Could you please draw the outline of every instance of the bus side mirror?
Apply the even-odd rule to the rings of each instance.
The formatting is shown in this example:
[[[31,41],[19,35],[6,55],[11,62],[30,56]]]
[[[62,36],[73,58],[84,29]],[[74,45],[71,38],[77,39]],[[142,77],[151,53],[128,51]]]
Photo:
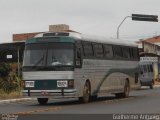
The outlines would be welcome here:
[[[81,56],[81,55],[79,51],[77,51],[77,58],[79,58],[80,60]]]
[[[80,68],[82,63],[81,55],[80,51],[77,51],[76,55],[77,53],[75,61],[75,66],[78,68]]]

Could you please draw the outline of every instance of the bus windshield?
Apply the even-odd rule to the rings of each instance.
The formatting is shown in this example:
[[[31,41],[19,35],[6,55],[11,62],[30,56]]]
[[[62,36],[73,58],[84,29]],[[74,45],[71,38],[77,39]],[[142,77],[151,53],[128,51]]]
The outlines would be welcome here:
[[[61,66],[73,66],[74,61],[74,55],[73,44],[71,43],[50,43],[46,44],[42,43],[44,44],[30,44],[26,45],[25,51],[24,54],[24,59],[23,66],[26,67],[44,67]]]

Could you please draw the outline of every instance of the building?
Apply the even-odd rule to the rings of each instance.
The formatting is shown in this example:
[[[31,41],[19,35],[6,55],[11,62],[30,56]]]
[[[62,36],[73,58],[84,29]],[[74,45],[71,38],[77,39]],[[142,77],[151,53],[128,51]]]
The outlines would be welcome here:
[[[15,42],[22,41],[26,41],[28,39],[32,38],[36,35],[41,33],[43,32],[35,32],[33,33],[25,33],[17,34],[13,34],[13,41]]]
[[[160,78],[160,36],[156,36],[156,37],[149,38],[144,40],[141,40],[137,42],[139,47],[140,59],[142,61],[148,61],[152,62],[153,66],[154,79],[157,80],[159,80]]]

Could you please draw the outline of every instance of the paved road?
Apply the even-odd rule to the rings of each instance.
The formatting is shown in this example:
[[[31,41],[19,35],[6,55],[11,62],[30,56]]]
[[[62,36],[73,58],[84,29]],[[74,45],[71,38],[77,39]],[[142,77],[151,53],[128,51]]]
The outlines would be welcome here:
[[[108,114],[123,113],[127,114],[128,113],[136,114],[137,113],[160,113],[160,88],[158,87],[152,90],[147,88],[143,88],[140,90],[132,91],[129,98],[118,99],[113,96],[103,97],[97,98],[99,99],[94,102],[93,102],[85,104],[81,104],[76,100],[78,99],[62,100],[50,100],[48,104],[43,106],[39,105],[36,100],[25,100],[16,102],[4,103],[0,103],[0,113],[4,113],[25,114],[64,114],[62,113],[69,114]]]

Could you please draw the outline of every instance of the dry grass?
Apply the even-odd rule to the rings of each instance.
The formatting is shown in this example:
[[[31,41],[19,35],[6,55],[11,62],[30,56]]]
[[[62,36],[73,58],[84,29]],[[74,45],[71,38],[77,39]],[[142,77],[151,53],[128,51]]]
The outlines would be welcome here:
[[[0,98],[1,100],[10,99],[20,98],[22,95],[22,93],[15,91],[8,94],[6,93],[2,90],[0,90]]]

